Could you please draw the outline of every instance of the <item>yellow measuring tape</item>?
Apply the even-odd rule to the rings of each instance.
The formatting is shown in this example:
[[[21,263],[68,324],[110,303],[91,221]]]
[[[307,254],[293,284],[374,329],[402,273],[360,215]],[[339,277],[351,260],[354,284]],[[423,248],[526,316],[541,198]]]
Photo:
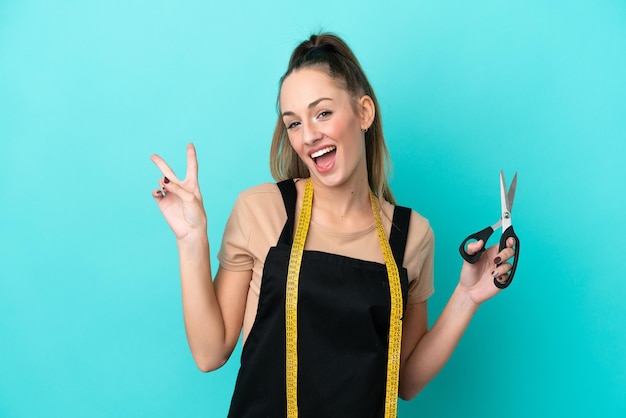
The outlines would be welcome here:
[[[302,207],[291,250],[289,264],[286,287],[286,301],[285,305],[286,325],[286,374],[287,418],[298,418],[297,391],[297,373],[298,369],[297,346],[297,319],[298,285],[302,256],[310,222],[312,204],[313,190],[311,180],[306,181]]]
[[[298,361],[297,352],[297,319],[298,285],[301,262],[311,217],[313,188],[310,178],[305,185],[302,207],[290,255],[286,289],[286,302],[285,306],[286,322],[286,374],[287,418],[298,418],[297,387]],[[386,389],[385,408],[385,418],[396,418],[397,412],[397,401],[399,381],[400,355],[402,331],[402,325],[401,321],[403,308],[402,294],[399,277],[399,272],[382,223],[376,198],[370,190],[370,198],[376,226],[387,270],[390,289],[391,304]]]
[[[396,263],[382,223],[376,198],[370,190],[370,195],[375,221],[388,275],[388,279],[390,290],[391,302],[387,370],[385,409],[385,418],[396,418],[397,414],[397,402],[399,382],[400,360],[402,332],[402,318],[403,306],[402,293],[399,275],[398,267]]]

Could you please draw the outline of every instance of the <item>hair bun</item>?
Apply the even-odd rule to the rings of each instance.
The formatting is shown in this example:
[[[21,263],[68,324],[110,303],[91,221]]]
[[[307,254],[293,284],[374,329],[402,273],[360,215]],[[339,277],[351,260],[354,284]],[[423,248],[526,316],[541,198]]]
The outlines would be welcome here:
[[[327,52],[325,53],[337,51],[336,50],[332,44],[326,43],[321,43],[323,44],[310,46],[306,52],[307,55],[316,53],[317,52]]]

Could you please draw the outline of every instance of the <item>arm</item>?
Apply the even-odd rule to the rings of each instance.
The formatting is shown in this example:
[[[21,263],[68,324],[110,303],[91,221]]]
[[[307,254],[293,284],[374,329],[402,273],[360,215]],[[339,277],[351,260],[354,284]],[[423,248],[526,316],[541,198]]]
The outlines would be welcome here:
[[[205,236],[197,240],[178,241],[181,279],[183,313],[187,338],[195,363],[200,370],[206,372],[219,368],[228,360],[238,340],[242,325],[248,289],[252,274],[251,270],[237,272],[219,268],[214,283],[211,279],[208,242]]]
[[[228,271],[220,268],[213,283],[211,274],[210,253],[207,232],[207,222],[197,179],[197,161],[195,149],[191,143],[187,148],[187,174],[184,180],[179,180],[169,166],[157,154],[150,157],[164,175],[159,182],[160,188],[153,191],[153,195],[164,217],[176,236],[179,256],[184,319],[188,342],[194,359],[199,369],[203,371],[213,370],[223,365],[231,354],[238,339],[242,324],[248,287],[252,271],[236,272]]]
[[[404,316],[399,396],[404,399],[413,399],[426,385],[445,365],[461,338],[474,314],[482,302],[497,294],[500,290],[493,284],[494,270],[505,280],[511,267],[510,263],[504,263],[496,268],[495,256],[507,259],[513,256],[512,239],[506,248],[498,255],[496,246],[489,248],[482,256],[479,262],[475,264],[464,263],[461,273],[461,279],[444,309],[432,328],[428,331],[427,306],[426,302],[408,306]],[[483,244],[481,240],[467,249],[475,253],[481,249]]]

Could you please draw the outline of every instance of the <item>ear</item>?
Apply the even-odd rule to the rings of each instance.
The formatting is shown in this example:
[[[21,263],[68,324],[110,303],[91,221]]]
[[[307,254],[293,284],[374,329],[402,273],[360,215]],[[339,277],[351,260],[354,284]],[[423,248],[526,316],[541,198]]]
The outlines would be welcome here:
[[[371,97],[367,95],[363,95],[358,101],[358,107],[360,111],[361,125],[361,130],[365,130],[369,128],[372,124],[374,120],[376,109],[373,101]]]

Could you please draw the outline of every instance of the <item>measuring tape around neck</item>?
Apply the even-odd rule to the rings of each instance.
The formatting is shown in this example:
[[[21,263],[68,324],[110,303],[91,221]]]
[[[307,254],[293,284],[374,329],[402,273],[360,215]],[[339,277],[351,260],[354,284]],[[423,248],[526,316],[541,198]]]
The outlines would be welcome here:
[[[298,285],[301,262],[311,217],[313,192],[312,181],[308,179],[305,186],[303,201],[290,255],[286,289],[285,317],[286,335],[286,378],[287,418],[298,418],[297,387],[298,362],[297,347],[297,338],[298,334],[297,321]],[[370,190],[370,198],[378,236],[387,269],[391,300],[386,386],[385,409],[385,418],[395,418],[397,414],[397,398],[399,382],[400,354],[402,331],[402,319],[403,304],[398,267],[393,256],[382,222],[376,198]]]

